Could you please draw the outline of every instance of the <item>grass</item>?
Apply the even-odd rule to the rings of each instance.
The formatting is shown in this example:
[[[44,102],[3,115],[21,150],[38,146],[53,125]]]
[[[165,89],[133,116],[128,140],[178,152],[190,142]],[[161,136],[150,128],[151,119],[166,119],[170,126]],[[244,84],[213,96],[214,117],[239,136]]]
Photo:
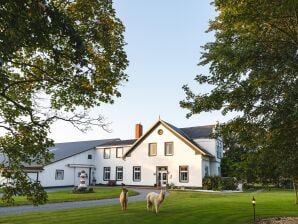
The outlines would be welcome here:
[[[77,194],[73,194],[70,190],[64,190],[52,192],[48,192],[48,203],[64,202],[77,201],[94,200],[111,198],[115,198],[119,197],[120,192],[120,188],[104,188],[100,187],[102,188],[94,188],[94,193]],[[32,204],[25,198],[27,197],[19,196],[15,198],[15,205],[21,205]],[[137,193],[131,190],[129,192],[130,197],[131,196],[138,194]],[[1,200],[0,201],[0,206],[6,206],[8,205]]]
[[[121,212],[120,205],[101,206],[54,211],[5,216],[0,217],[0,223],[27,224],[25,223],[36,224],[48,224],[52,223],[69,224],[69,223],[76,224],[90,224],[94,223],[103,224],[127,224],[131,223],[158,224],[171,224],[169,223],[182,224],[186,223],[189,224],[228,224],[232,223],[239,224],[245,224],[252,223],[253,211],[251,201],[253,194],[249,193],[225,194],[215,193],[217,194],[193,192],[184,192],[174,191],[167,197],[162,205],[160,213],[157,216],[153,213],[146,211],[146,205],[145,201],[139,202],[129,203],[128,210],[126,213]],[[257,217],[294,216],[298,216],[298,206],[294,204],[294,193],[286,191],[269,191],[265,192],[259,192],[254,194],[257,202],[256,209]]]

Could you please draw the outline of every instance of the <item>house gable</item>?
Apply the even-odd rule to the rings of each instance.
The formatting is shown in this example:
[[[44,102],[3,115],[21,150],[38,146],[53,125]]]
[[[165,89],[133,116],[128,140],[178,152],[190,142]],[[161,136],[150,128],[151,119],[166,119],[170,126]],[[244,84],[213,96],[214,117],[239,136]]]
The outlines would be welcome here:
[[[162,120],[158,120],[148,131],[135,142],[129,150],[125,153],[124,158],[126,157],[136,149],[145,139],[161,125],[162,126],[191,148],[193,151],[194,149],[195,154],[199,154],[205,156],[213,157],[211,154],[201,147],[196,143],[186,136],[184,133],[174,126]]]

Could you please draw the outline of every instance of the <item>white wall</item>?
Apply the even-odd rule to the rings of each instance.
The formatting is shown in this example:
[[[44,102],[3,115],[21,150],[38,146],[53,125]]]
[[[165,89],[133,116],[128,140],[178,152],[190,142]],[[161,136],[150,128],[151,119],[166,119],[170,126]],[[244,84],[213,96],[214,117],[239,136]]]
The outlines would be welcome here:
[[[222,159],[217,157],[217,149],[219,149],[222,156],[223,148],[221,143],[219,148],[218,146],[218,142],[221,142],[221,140],[213,139],[203,138],[201,139],[195,139],[194,141],[197,143],[215,157],[211,159],[210,162],[205,162],[202,167],[203,175],[204,177],[205,171],[205,165],[208,165],[209,167],[209,175],[212,176],[219,176],[222,174],[218,172],[218,167],[220,167],[221,160]]]
[[[153,186],[156,182],[156,166],[164,166],[168,167],[169,174],[168,175],[168,184],[172,183],[177,186],[202,186],[201,155],[196,155],[194,150],[192,149],[177,137],[160,124],[150,135],[146,137],[142,143],[131,153],[131,157],[126,157],[124,162],[120,159],[115,158],[114,154],[111,155],[112,159],[103,159],[103,149],[97,149],[98,160],[97,164],[100,164],[100,169],[98,175],[99,179],[99,183],[106,183],[103,179],[103,167],[111,167],[111,179],[114,179],[116,165],[123,166],[124,172],[124,178],[123,183],[127,185],[146,185]],[[187,164],[189,171],[189,183],[179,183],[179,166],[183,166]],[[165,142],[174,142],[174,156],[164,156],[164,146]],[[141,182],[133,182],[133,166],[141,166]],[[157,143],[157,156],[148,156],[148,143]],[[157,130],[162,128],[163,132],[163,135],[158,135]]]
[[[117,184],[120,184],[126,182],[124,181],[127,176],[128,175],[124,172],[127,170],[127,165],[123,158],[117,158],[116,155],[116,148],[121,147],[123,148],[123,155],[129,150],[130,146],[113,146],[109,147],[98,147],[95,152],[95,158],[96,170],[95,174],[96,176],[97,184],[106,184],[109,182],[103,180],[103,173],[104,167],[111,167],[111,174],[110,179],[115,181],[116,177],[116,167],[118,166],[122,166],[123,168],[123,181],[118,181]],[[111,152],[110,159],[104,159],[104,149],[106,148],[110,148]]]
[[[61,186],[78,185],[79,181],[78,172],[85,170],[89,178],[89,168],[83,166],[86,165],[95,165],[95,154],[94,149],[81,153],[76,155],[48,165],[44,167],[43,171],[39,173],[39,179],[42,185],[45,187]],[[56,169],[57,170],[64,170],[64,179],[62,180],[55,180]],[[77,165],[81,164],[81,167],[68,167],[68,164],[77,164]],[[88,154],[92,154],[92,159],[88,159]],[[88,177],[87,180],[89,179]]]

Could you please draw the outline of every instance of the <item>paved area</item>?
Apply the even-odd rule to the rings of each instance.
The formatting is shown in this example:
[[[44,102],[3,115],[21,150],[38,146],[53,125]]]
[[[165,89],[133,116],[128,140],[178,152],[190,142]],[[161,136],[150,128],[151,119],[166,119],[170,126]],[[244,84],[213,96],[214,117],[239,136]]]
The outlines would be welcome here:
[[[51,203],[43,205],[36,206],[28,205],[23,206],[5,207],[0,207],[0,215],[21,214],[23,213],[38,212],[55,210],[59,210],[77,208],[95,206],[106,205],[119,204],[119,198],[115,198],[113,199],[92,200],[88,201],[69,202],[55,203]],[[147,193],[152,191],[159,192],[159,190],[152,189],[138,188],[129,188],[139,193],[139,195],[129,197],[129,202],[145,200]]]

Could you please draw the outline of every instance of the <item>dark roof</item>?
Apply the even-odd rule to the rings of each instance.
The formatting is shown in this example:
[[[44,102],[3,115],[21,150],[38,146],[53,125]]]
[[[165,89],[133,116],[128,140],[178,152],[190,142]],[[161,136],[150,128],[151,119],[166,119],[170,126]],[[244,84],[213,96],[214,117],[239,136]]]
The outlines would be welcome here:
[[[188,137],[192,139],[205,138],[210,138],[212,133],[213,133],[213,129],[215,128],[215,125],[208,125],[206,126],[198,126],[194,127],[180,128],[181,131],[185,133]]]
[[[51,163],[67,158],[72,156],[89,150],[106,143],[109,142],[117,140],[115,139],[103,139],[99,140],[84,141],[76,142],[72,142],[60,143],[56,143],[55,146],[49,148],[49,151],[54,154],[54,159],[52,159]]]
[[[49,152],[53,154],[55,156],[54,157],[49,164],[65,159],[72,156],[89,150],[106,143],[115,141],[120,139],[103,139],[99,140],[95,140],[85,141],[74,142],[56,143],[55,146],[49,148]],[[29,169],[40,167],[42,168],[44,166],[41,164],[36,164],[34,161],[33,163],[29,165],[25,163],[24,164],[25,167]],[[6,163],[8,162],[4,154],[0,154],[0,163]]]
[[[135,143],[136,139],[123,140],[117,139],[116,140],[107,142],[103,144],[100,145],[100,147],[111,146],[120,146],[129,145],[133,145]]]
[[[199,148],[206,154],[209,155],[210,153],[197,143],[193,140],[195,139],[202,138],[210,138],[213,130],[214,125],[202,126],[191,127],[185,128],[178,128],[173,125],[166,122],[163,123],[166,123],[168,125],[178,133],[181,135],[193,144]]]

